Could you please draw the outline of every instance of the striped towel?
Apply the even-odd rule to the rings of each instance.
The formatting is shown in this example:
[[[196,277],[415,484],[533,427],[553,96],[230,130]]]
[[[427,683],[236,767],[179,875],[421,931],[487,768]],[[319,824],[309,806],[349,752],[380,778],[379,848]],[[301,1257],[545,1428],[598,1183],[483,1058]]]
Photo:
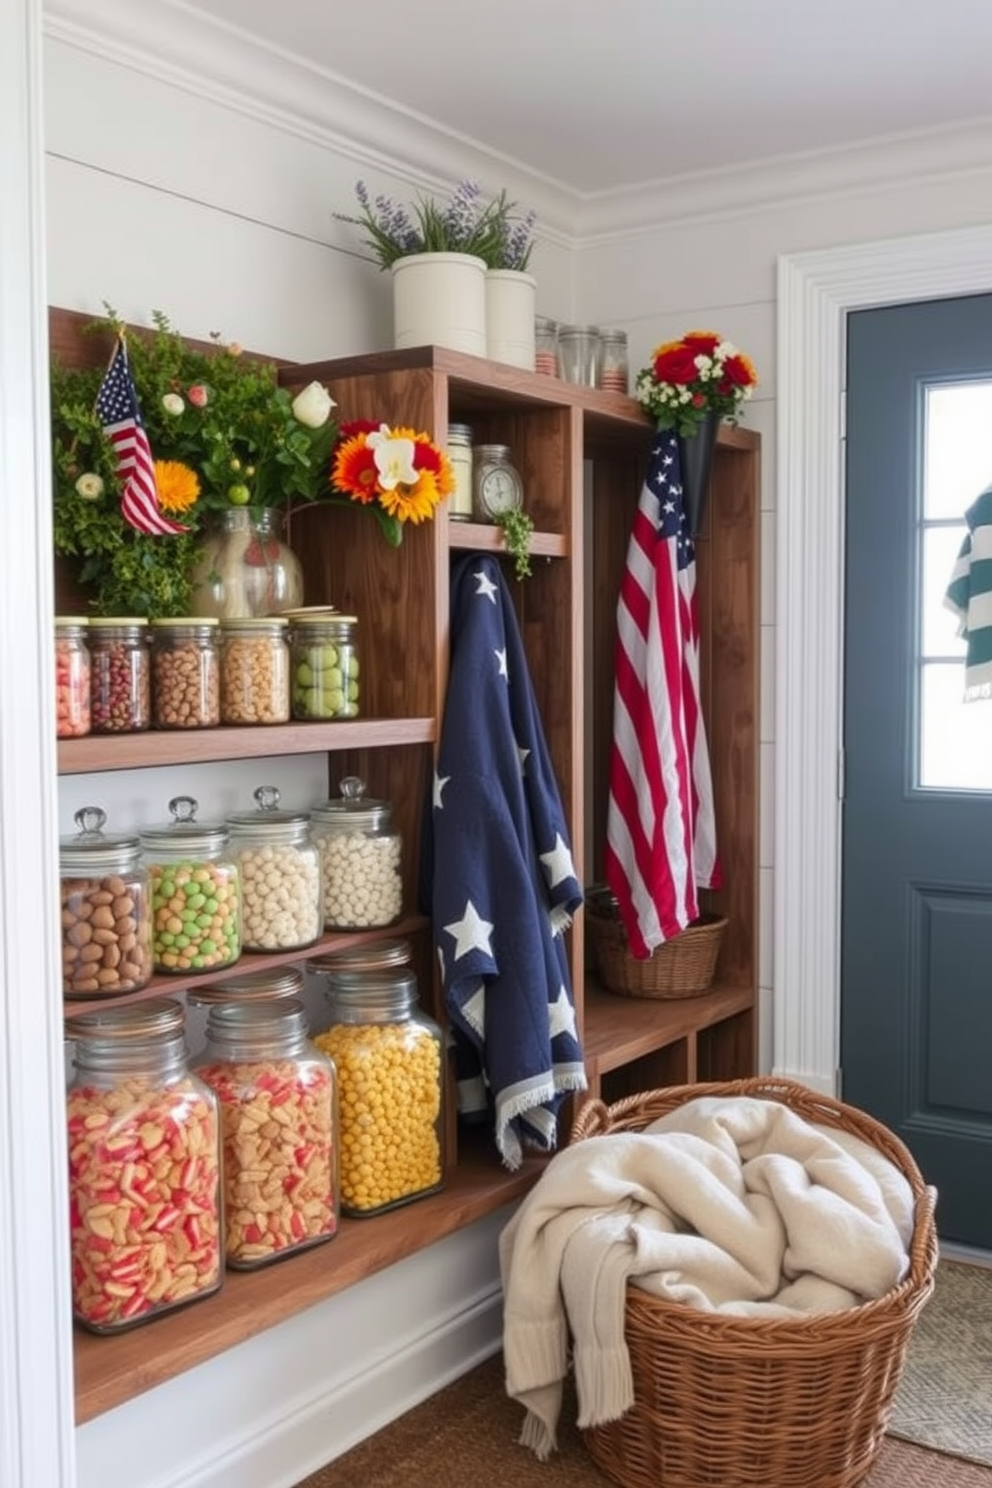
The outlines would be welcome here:
[[[945,596],[945,604],[958,618],[960,635],[966,639],[965,675],[965,701],[992,699],[992,485],[978,497],[964,514],[969,530],[961,546]]]

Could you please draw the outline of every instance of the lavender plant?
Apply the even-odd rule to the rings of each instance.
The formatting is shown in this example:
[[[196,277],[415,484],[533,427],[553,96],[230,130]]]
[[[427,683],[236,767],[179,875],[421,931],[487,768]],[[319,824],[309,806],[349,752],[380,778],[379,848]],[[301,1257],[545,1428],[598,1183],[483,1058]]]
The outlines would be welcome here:
[[[466,179],[457,185],[444,201],[418,196],[410,207],[381,194],[372,198],[365,183],[359,180],[355,189],[359,207],[358,215],[334,214],[337,219],[362,228],[365,242],[384,271],[402,257],[425,252],[461,252],[481,257],[489,268],[526,268],[531,252],[536,214],[530,211],[522,218],[512,216],[516,203],[510,202],[504,189],[497,197],[486,200],[478,183]]]

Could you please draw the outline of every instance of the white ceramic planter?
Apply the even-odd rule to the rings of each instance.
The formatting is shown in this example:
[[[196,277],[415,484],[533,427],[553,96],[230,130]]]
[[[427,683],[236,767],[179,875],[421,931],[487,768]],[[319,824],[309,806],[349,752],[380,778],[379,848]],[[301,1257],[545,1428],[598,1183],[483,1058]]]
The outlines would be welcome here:
[[[535,370],[535,334],[536,278],[522,271],[489,269],[485,275],[487,356],[492,360],[530,370]]]
[[[467,254],[438,252],[412,255],[398,259],[392,264],[394,315],[394,345],[398,349],[424,345],[436,345],[482,357],[487,356],[486,311],[486,267],[483,259]]]

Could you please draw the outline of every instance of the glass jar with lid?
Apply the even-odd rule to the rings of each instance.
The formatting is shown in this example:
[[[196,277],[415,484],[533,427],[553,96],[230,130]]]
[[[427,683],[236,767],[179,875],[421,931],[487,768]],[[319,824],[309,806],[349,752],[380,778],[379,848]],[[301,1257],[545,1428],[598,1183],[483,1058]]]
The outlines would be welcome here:
[[[55,619],[56,734],[58,738],[84,737],[91,731],[91,662],[87,639],[89,620],[84,616],[60,616]]]
[[[353,718],[359,715],[359,662],[356,633],[357,617],[328,611],[317,611],[309,613],[291,613],[292,716],[300,720],[328,720]]]
[[[286,723],[290,717],[288,621],[281,617],[267,617],[220,621],[220,720],[222,724],[243,725]]]
[[[218,619],[214,618],[185,619],[163,618],[150,621],[152,636],[152,699],[154,728],[159,729],[193,729],[214,727],[220,724]]]
[[[152,914],[149,874],[140,861],[139,836],[105,834],[106,813],[99,807],[85,807],[74,813],[79,832],[60,840],[60,878],[63,993],[70,997],[115,997],[142,989],[150,981],[153,969],[151,939]]]
[[[455,488],[448,501],[448,515],[451,520],[470,521],[473,516],[472,498],[473,494],[473,453],[472,444],[473,432],[471,426],[461,423],[448,423],[447,452],[455,478]]]
[[[390,802],[365,797],[365,783],[357,776],[347,776],[340,783],[341,796],[318,805],[311,812],[312,830],[320,852],[323,880],[324,928],[337,929],[389,926],[401,916],[403,904],[402,837],[391,825],[392,809]]]
[[[91,1332],[110,1335],[217,1292],[223,1280],[220,1120],[217,1097],[189,1068],[181,1003],[172,999],[153,999],[137,1004],[78,1015],[66,1021],[66,1037],[73,1042],[74,1074],[67,1093],[72,1310],[76,1321]]]
[[[337,1115],[336,1074],[332,1059],[310,1042],[303,1004],[295,997],[245,998],[228,982],[225,996],[215,987],[209,1004],[205,1050],[195,1064],[196,1073],[214,1092],[219,1102],[223,1140],[224,1237],[226,1263],[234,1269],[254,1269],[331,1239],[338,1229]]]
[[[155,970],[176,975],[220,969],[235,962],[241,954],[241,889],[237,863],[230,849],[230,833],[224,824],[197,822],[198,802],[190,796],[176,796],[168,802],[173,821],[162,826],[141,828],[140,839],[144,861],[150,873],[152,900],[152,947]]]
[[[227,815],[232,851],[239,868],[242,897],[242,946],[245,951],[268,951],[304,947],[315,943],[323,929],[323,907],[320,856],[310,831],[309,813],[279,809],[280,792],[274,786],[261,786],[254,791],[257,810]]]
[[[334,1060],[339,1082],[341,1210],[346,1214],[361,1217],[382,1212],[441,1189],[443,1181],[442,1134],[442,1036],[439,1028],[419,1007],[416,977],[408,967],[367,965],[365,969],[336,970],[332,958],[321,958],[309,966],[322,977],[330,1008],[330,1024],[313,1041]]]
[[[560,325],[558,336],[560,376],[567,382],[595,388],[599,385],[601,356],[601,333],[599,327],[591,325]]]
[[[93,618],[90,623],[92,731],[103,734],[147,731],[151,721],[151,676],[147,619],[138,617],[104,618]]]
[[[558,322],[550,318],[538,316],[535,321],[535,370],[542,374],[555,377],[559,376]]]
[[[474,448],[473,481],[473,509],[475,521],[493,524],[503,513],[519,509],[523,502],[523,482],[511,459],[509,447],[504,444],[481,444]]]
[[[626,394],[629,388],[628,365],[627,332],[620,330],[604,329],[601,334],[600,372],[598,385],[602,389]]]

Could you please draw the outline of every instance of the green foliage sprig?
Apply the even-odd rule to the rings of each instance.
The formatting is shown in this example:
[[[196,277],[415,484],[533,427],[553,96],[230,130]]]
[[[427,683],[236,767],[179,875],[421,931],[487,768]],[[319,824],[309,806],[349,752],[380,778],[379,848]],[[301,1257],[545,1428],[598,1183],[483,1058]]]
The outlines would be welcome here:
[[[104,370],[69,368],[54,358],[51,373],[54,528],[55,551],[75,561],[79,582],[100,614],[181,615],[189,612],[189,575],[213,514],[238,506],[276,509],[285,515],[298,506],[336,497],[329,483],[330,455],[338,433],[331,399],[317,383],[295,396],[279,385],[276,365],[245,355],[236,343],[223,344],[217,336],[207,348],[190,345],[158,310],[150,332],[134,331],[127,335],[129,363],[157,470],[160,503],[166,515],[190,529],[179,535],[150,535],[137,532],[123,517],[116,454],[94,410]],[[124,327],[108,305],[106,316],[85,326],[86,332],[114,336]]]
[[[521,508],[509,508],[495,515],[495,523],[502,532],[506,550],[514,558],[514,570],[516,578],[520,580],[531,576],[532,572],[530,561],[530,541],[534,528],[533,519]]]

